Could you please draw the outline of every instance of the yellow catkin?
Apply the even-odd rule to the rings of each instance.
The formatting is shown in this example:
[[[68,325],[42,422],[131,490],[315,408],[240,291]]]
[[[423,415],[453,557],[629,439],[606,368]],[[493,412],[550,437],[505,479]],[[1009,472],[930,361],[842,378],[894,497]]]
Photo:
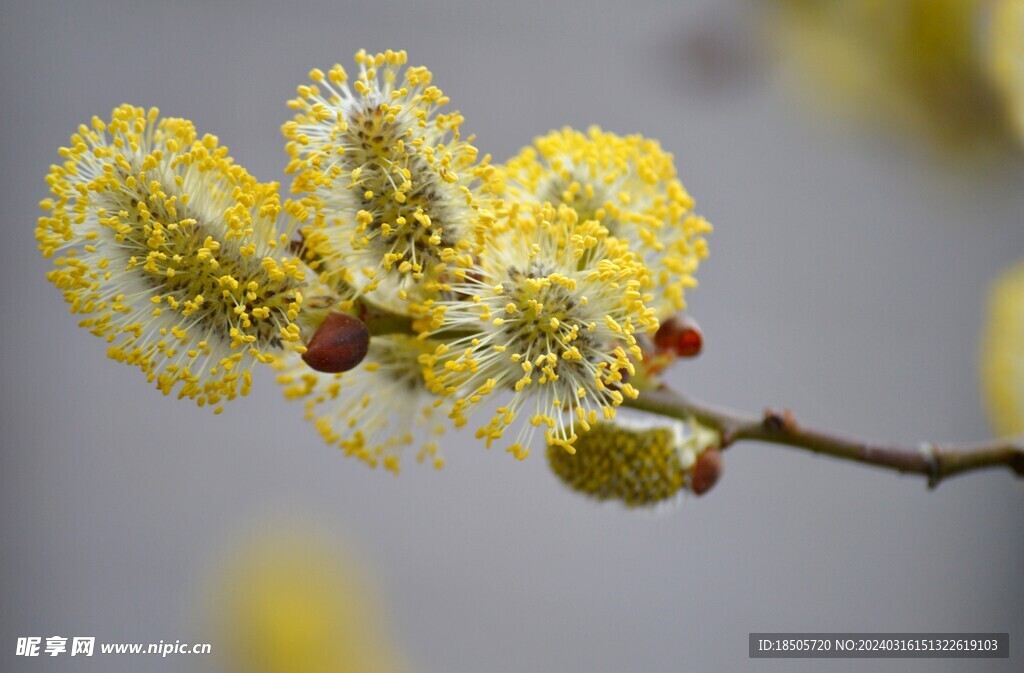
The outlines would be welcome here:
[[[570,453],[560,446],[548,444],[547,457],[551,470],[570,489],[600,500],[617,500],[630,507],[652,506],[673,499],[687,487],[696,459],[704,449],[696,439],[685,439],[678,427],[668,425],[641,427],[611,422],[598,422],[577,443],[575,453]]]
[[[672,155],[662,150],[658,142],[638,135],[620,136],[592,127],[585,133],[567,127],[543,136],[495,171],[487,183],[488,189],[510,199],[569,206],[574,209],[579,220],[596,220],[614,236],[628,241],[631,248],[644,261],[656,290],[651,304],[662,318],[685,307],[685,290],[695,285],[694,275],[700,262],[709,254],[705,237],[712,229],[705,219],[693,213],[694,201],[677,178]]]
[[[487,160],[477,162],[477,150],[459,134],[463,118],[458,112],[441,112],[449,100],[432,82],[432,74],[425,67],[410,67],[404,50],[372,54],[360,51],[355,58],[359,71],[353,83],[339,64],[326,73],[315,69],[310,74],[313,84],[298,87],[298,97],[290,102],[296,117],[282,126],[291,160],[286,170],[295,176],[292,188],[316,214],[303,229],[305,260],[334,285],[350,285],[363,294],[373,292],[374,301],[401,309],[398,294],[434,289],[449,267],[468,267],[488,218],[471,187],[476,177],[488,173]]]
[[[543,428],[547,441],[571,450],[578,436],[600,418],[611,418],[624,399],[638,394],[628,381],[642,355],[635,334],[652,333],[659,325],[654,310],[648,307],[650,282],[646,267],[623,240],[609,237],[607,230],[593,220],[579,221],[569,206],[536,205],[503,213],[506,220],[487,244],[476,265],[453,281],[449,299],[424,302],[419,308],[427,335],[464,334],[458,341],[441,345],[425,360],[430,366],[430,390],[454,400],[451,415],[457,426],[467,422],[467,415],[494,392],[511,390],[512,400],[496,408],[489,422],[476,433],[490,447],[517,418],[523,426],[517,439],[506,448],[519,459],[529,452],[529,440],[536,428]]]
[[[94,117],[90,126],[82,125],[60,152],[62,163],[51,166],[47,181],[52,195],[40,204],[46,214],[39,219],[35,234],[42,254],[54,262],[48,278],[62,291],[72,313],[81,316],[80,325],[107,342],[110,358],[139,367],[165,395],[174,392],[220,411],[222,402],[248,393],[253,364],[271,361],[284,345],[298,341],[296,319],[301,309],[304,274],[300,261],[285,254],[289,231],[278,231],[276,224],[293,206],[280,203],[276,183],[261,184],[233,162],[215,136],[198,136],[191,122],[174,118],[160,119],[157,110],[123,105],[114,110],[108,123]]]
[[[417,459],[439,468],[444,464],[437,439],[444,432],[443,413],[438,413],[439,400],[435,399],[427,388],[420,358],[431,351],[431,345],[409,335],[374,336],[364,361],[353,370],[338,374],[327,374],[311,370],[299,357],[290,357],[281,362],[278,380],[287,399],[304,401],[307,419],[313,422],[324,441],[341,449],[345,455],[353,457],[372,467],[382,466],[393,473],[399,473],[402,450],[417,442],[417,435],[421,436]]]

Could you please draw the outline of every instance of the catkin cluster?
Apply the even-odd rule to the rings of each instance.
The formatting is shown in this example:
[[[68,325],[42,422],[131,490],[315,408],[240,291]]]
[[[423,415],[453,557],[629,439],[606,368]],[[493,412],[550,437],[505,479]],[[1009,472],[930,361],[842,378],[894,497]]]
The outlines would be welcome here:
[[[136,366],[162,391],[216,407],[249,391],[254,371],[270,363],[287,398],[301,401],[323,439],[369,465],[398,471],[403,448],[417,444],[416,457],[439,467],[444,463],[437,437],[447,427],[468,425],[487,446],[498,444],[522,459],[539,432],[548,446],[571,459],[589,430],[607,427],[621,405],[637,397],[665,363],[665,351],[654,347],[658,326],[683,308],[712,227],[694,212],[694,202],[677,177],[673,157],[651,138],[563,128],[540,137],[502,165],[479,153],[428,68],[408,65],[405,51],[358,52],[354,68],[314,69],[289,104],[295,116],[283,125],[291,198],[282,201],[278,184],[258,182],[233,161],[214,136],[198,134],[190,122],[126,105],[79,128],[46,179],[51,191],[35,233],[41,250],[55,264],[49,275],[85,328],[108,343],[109,357]],[[660,460],[679,467],[680,457],[662,451]],[[686,482],[680,471],[665,493]]]

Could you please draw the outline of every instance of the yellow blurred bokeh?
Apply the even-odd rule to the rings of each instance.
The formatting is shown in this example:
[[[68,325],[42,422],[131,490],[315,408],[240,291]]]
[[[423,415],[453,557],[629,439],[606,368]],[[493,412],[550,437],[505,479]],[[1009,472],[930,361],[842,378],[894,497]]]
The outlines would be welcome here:
[[[306,530],[283,529],[279,532],[263,535],[233,549],[217,574],[210,596],[215,649],[222,670],[232,673],[399,673],[408,670],[388,632],[378,594],[367,582],[366,575],[352,557],[329,539]]]
[[[985,399],[994,430],[1001,435],[1024,434],[1024,261],[1006,271],[993,284],[989,300],[988,316],[982,343],[982,376]]]
[[[961,148],[971,146],[1024,147],[1024,0],[772,0],[768,23],[771,39],[805,76],[810,89],[820,98],[849,113],[932,138],[947,146]]]

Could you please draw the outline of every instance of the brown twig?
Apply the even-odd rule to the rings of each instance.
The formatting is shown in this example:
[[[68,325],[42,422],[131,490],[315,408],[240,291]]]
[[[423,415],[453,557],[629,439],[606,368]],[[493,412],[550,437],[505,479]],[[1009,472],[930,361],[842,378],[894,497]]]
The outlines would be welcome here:
[[[767,410],[761,417],[716,407],[696,401],[663,386],[653,390],[644,390],[636,400],[625,400],[625,405],[639,410],[684,420],[695,418],[702,424],[721,433],[721,449],[743,440],[761,441],[808,450],[819,454],[903,472],[927,476],[929,487],[935,487],[942,480],[957,474],[988,468],[1007,467],[1019,477],[1024,477],[1024,437],[965,446],[942,445],[926,442],[917,446],[870,442],[800,425],[789,410]],[[412,320],[364,302],[357,313],[374,336],[394,333],[413,334]],[[446,339],[454,339],[466,335],[453,331],[439,336]]]
[[[632,408],[684,420],[694,418],[702,424],[721,432],[723,448],[742,440],[761,441],[808,450],[815,453],[903,472],[927,476],[929,487],[935,487],[942,480],[955,475],[981,469],[1007,467],[1019,477],[1024,477],[1024,438],[997,440],[988,443],[959,446],[924,443],[918,446],[868,442],[800,425],[789,410],[768,410],[760,417],[711,406],[688,398],[666,387],[642,392],[638,399],[625,402]]]

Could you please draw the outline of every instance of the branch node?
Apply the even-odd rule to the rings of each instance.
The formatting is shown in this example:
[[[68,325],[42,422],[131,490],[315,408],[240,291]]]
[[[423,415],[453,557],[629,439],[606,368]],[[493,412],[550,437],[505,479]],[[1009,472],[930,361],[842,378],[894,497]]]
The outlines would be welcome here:
[[[765,409],[762,425],[767,432],[774,434],[778,434],[791,432],[796,429],[796,420],[791,410],[787,409],[781,411],[770,409]]]

